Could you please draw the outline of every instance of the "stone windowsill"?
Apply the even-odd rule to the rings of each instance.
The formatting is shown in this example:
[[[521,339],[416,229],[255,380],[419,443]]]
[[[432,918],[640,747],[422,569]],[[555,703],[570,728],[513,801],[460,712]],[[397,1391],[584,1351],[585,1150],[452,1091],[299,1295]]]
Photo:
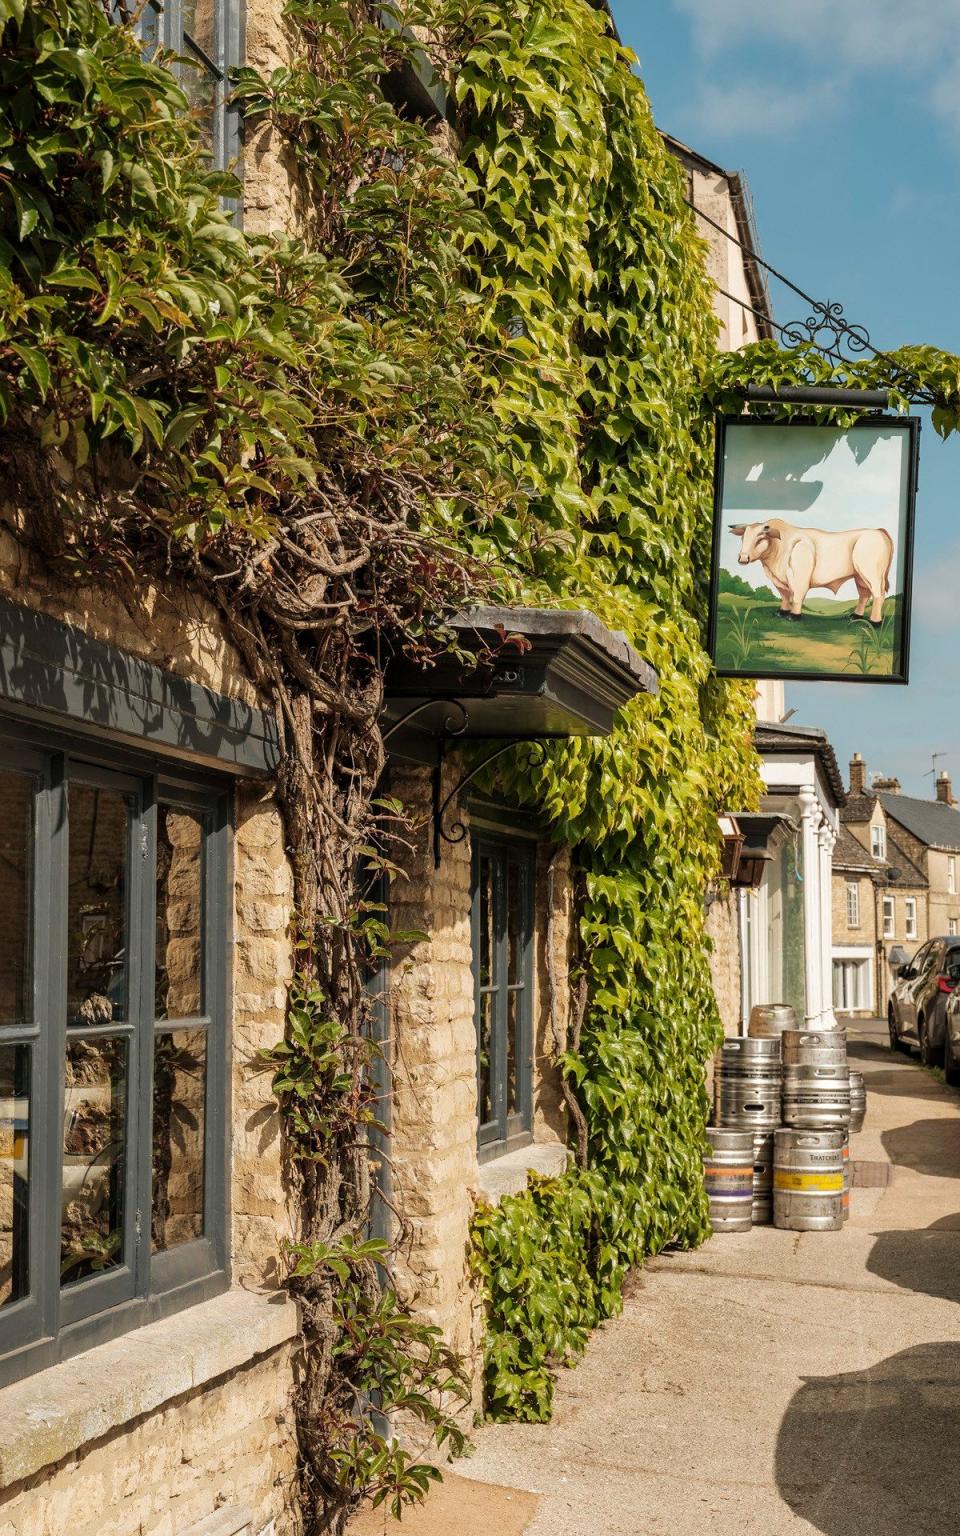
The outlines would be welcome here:
[[[16,1483],[173,1399],[244,1366],[294,1337],[298,1328],[297,1306],[281,1292],[258,1294],[236,1289],[87,1351],[0,1390],[0,1489]]]
[[[568,1148],[560,1141],[528,1145],[495,1158],[480,1165],[479,1170],[478,1188],[482,1197],[488,1204],[497,1205],[504,1196],[522,1192],[527,1187],[529,1172],[535,1172],[543,1176],[557,1176],[565,1172],[569,1165],[570,1156]]]

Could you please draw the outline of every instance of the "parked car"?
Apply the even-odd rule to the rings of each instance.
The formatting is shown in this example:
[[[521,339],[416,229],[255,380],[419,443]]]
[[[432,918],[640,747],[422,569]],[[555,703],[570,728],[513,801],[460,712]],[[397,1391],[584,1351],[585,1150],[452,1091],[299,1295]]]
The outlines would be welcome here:
[[[945,1022],[943,1060],[943,1068],[946,1081],[952,1086],[960,1086],[960,986],[957,986],[947,999],[945,1014]]]
[[[947,1004],[960,980],[960,937],[934,937],[922,946],[909,963],[898,968],[888,1007],[888,1022],[891,1049],[908,1050],[912,1044],[918,1046],[924,1065],[935,1065],[945,1060]],[[955,1022],[954,1051],[960,1060],[960,1016]]]

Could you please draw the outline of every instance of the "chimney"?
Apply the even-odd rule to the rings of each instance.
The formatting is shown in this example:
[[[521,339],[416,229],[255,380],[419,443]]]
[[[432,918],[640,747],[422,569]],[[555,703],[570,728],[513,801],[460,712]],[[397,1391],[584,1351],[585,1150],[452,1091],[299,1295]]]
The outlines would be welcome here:
[[[866,785],[866,765],[860,753],[855,752],[849,764],[849,791],[851,795],[864,793]]]
[[[873,788],[875,792],[885,792],[895,794],[901,793],[901,784],[898,778],[894,777],[886,777],[875,775],[873,779]]]
[[[937,801],[952,807],[956,803],[952,794],[951,780],[947,771],[941,771],[937,777],[936,784],[936,797]]]

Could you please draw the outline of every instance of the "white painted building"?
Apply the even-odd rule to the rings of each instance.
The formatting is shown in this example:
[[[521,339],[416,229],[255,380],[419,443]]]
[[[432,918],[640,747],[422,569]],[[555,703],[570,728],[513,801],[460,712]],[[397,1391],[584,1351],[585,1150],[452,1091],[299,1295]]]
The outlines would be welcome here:
[[[835,1027],[833,979],[832,857],[840,826],[839,809],[845,794],[835,754],[823,730],[784,723],[782,684],[761,683],[758,688],[756,741],[766,790],[761,803],[762,811],[785,818],[785,836],[769,848],[769,857],[759,889],[740,892],[741,976],[742,1026],[745,1030],[751,1007],[758,1003],[787,1002],[807,1026]]]

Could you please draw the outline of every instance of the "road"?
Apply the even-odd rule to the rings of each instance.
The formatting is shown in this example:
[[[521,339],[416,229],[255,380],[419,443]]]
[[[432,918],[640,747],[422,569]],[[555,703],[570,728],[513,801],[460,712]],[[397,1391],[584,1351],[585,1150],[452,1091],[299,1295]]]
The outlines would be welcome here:
[[[596,1333],[582,1365],[562,1377],[550,1425],[489,1426],[475,1433],[476,1449],[424,1511],[402,1522],[408,1536],[688,1536],[789,1536],[802,1532],[841,1536],[958,1536],[960,1514],[960,1099],[910,1058],[891,1055],[883,1026],[876,1022],[851,1029],[851,1053],[866,1075],[869,1105],[864,1131],[853,1139],[852,1158],[864,1184],[853,1189],[851,1219],[841,1234],[796,1234],[760,1227],[745,1235],[715,1237],[696,1253],[660,1256],[632,1284],[623,1314]]]

